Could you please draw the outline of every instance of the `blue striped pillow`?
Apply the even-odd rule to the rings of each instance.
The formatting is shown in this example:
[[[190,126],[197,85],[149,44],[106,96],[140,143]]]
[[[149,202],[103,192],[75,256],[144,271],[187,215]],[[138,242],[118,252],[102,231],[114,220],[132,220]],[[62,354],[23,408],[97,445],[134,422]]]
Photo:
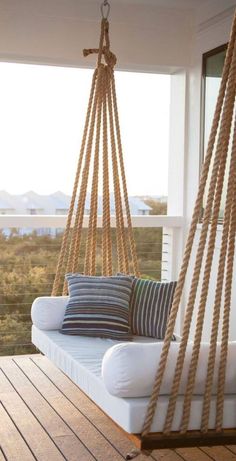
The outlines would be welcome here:
[[[143,336],[152,337],[160,339],[164,338],[167,325],[167,322],[170,311],[177,282],[159,282],[137,278],[133,278],[132,294],[130,302],[131,318],[131,329],[133,334]]]
[[[126,341],[132,339],[129,322],[129,305],[133,280],[132,277],[124,275],[107,277],[99,276],[86,276],[79,274],[67,274],[66,277],[68,283],[69,293],[69,300],[67,305],[62,327],[61,333],[73,335],[80,335],[102,337]]]

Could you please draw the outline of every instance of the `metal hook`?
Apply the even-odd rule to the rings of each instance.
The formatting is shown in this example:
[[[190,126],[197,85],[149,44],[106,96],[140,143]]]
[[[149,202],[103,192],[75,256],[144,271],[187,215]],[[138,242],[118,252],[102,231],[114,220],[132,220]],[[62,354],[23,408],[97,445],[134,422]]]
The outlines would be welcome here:
[[[110,11],[110,5],[108,1],[109,0],[104,0],[104,1],[101,5],[101,14],[103,19],[108,19]]]

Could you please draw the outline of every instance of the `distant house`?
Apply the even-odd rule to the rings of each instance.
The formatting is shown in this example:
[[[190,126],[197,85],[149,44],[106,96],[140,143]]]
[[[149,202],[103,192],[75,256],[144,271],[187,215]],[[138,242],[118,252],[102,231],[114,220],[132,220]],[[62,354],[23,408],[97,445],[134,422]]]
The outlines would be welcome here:
[[[2,215],[11,214],[15,214],[15,205],[13,199],[12,201],[12,196],[5,191],[0,191],[0,214]]]
[[[49,195],[42,195],[38,194],[33,191],[30,191],[24,194],[16,195],[12,195],[5,191],[0,191],[0,214],[29,215],[67,215],[69,209],[71,197],[59,191]],[[129,197],[129,200],[131,215],[149,215],[151,208],[143,202],[144,201],[137,197]],[[57,230],[41,228],[36,230],[39,235],[49,234],[53,234],[57,232]],[[86,198],[85,209],[85,214],[89,216],[90,204],[90,197],[89,194]],[[114,198],[111,194],[110,201],[111,216],[115,214],[115,207]],[[98,215],[102,215],[102,197],[98,197]],[[29,234],[33,230],[28,228],[19,230],[21,234]],[[6,235],[9,235],[9,230],[5,230]]]
[[[3,214],[30,215],[64,215],[68,213],[71,197],[59,191],[49,195],[41,195],[32,191],[19,195],[12,195],[5,191],[0,191],[0,213]],[[129,197],[130,210],[132,215],[148,215],[151,209],[144,201],[137,197]],[[85,208],[85,214],[89,214],[90,206],[90,196],[88,195],[86,199]],[[114,197],[111,195],[110,204],[111,214],[115,215],[115,208]],[[98,197],[98,214],[102,215],[102,198]]]
[[[149,215],[150,209],[152,208],[147,205],[139,198],[130,196],[129,199],[129,203],[130,207],[131,215]],[[115,215],[115,204],[114,197],[112,194],[110,197],[110,209],[111,215]],[[89,195],[86,199],[85,208],[85,214],[89,215],[90,205],[90,197]],[[102,197],[98,197],[98,215],[102,215]]]

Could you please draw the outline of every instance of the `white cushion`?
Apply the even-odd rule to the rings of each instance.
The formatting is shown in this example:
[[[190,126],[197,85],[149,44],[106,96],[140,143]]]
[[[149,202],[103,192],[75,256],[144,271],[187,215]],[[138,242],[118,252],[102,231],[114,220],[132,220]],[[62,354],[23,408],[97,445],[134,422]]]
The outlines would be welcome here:
[[[130,433],[141,433],[149,401],[149,397],[137,398],[119,398],[111,395],[107,390],[101,375],[102,360],[105,352],[117,342],[109,339],[95,338],[80,336],[63,335],[58,331],[43,331],[34,326],[32,328],[32,341],[41,352],[47,356],[54,364],[62,370],[111,418],[126,431]],[[224,405],[223,428],[229,428],[236,427],[236,394],[226,395],[224,399]],[[164,395],[159,397],[156,411],[151,429],[152,432],[159,432],[163,430],[166,415],[169,401],[169,396]],[[198,430],[201,426],[201,422],[202,404],[203,396],[199,395],[194,395],[192,402],[189,426],[189,430]],[[174,431],[179,430],[182,417],[184,396],[178,396],[172,429]],[[215,428],[216,408],[216,397],[213,396],[211,400],[209,424],[209,429]],[[143,343],[151,340],[149,338],[136,336],[134,340]]]
[[[103,359],[102,368],[102,375],[106,388],[111,395],[118,397],[141,397],[150,396],[154,382],[155,376],[160,358],[163,342],[158,343],[141,344],[137,343],[123,343],[115,345],[106,352]],[[171,391],[171,387],[180,343],[176,342],[172,342],[170,348],[166,370],[160,392],[161,395],[168,395]],[[229,344],[227,365],[225,394],[236,394],[236,341]],[[209,349],[209,343],[202,343],[201,346],[195,385],[194,394],[202,395],[204,392],[204,387],[207,370],[207,360]],[[179,391],[179,395],[184,394],[187,380],[193,344],[189,343],[187,348],[184,367]],[[217,393],[217,384],[218,378],[217,373],[219,364],[220,352],[220,344],[217,344],[216,370],[215,370],[213,386],[213,394]]]
[[[31,311],[31,315],[32,321],[35,326],[41,330],[57,330],[61,329],[66,307],[68,300],[68,296],[54,296],[50,297],[40,297],[35,299],[32,305]]]

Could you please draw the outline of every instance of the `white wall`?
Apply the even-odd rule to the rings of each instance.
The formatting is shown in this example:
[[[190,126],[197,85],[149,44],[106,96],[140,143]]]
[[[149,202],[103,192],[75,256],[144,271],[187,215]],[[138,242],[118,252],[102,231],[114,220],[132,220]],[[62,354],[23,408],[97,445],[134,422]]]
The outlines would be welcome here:
[[[82,48],[97,47],[100,23],[100,0],[0,0],[0,59],[10,61],[24,61],[76,66],[90,66],[94,62],[92,57],[86,59],[82,57]],[[120,2],[113,0],[111,4],[111,12],[110,16],[111,28],[112,46],[119,59],[117,68],[131,70],[159,71],[164,72],[174,68],[188,65],[191,55],[191,39],[193,28],[192,11],[145,4],[133,3],[132,1]]]
[[[236,2],[231,0],[225,0],[223,1],[211,1],[206,3],[198,12],[196,23],[196,29],[191,66],[187,77],[188,83],[187,85],[188,89],[186,97],[187,101],[187,118],[185,128],[185,134],[187,142],[186,150],[185,177],[185,196],[186,200],[184,205],[185,227],[185,239],[191,218],[199,181],[200,167],[199,163],[200,147],[200,120],[201,78],[202,54],[210,50],[227,42],[228,40]],[[221,227],[219,226],[217,234],[217,246],[214,257],[209,300],[208,305],[208,309],[206,314],[208,327],[204,328],[203,339],[207,340],[209,331],[209,326],[215,289],[215,282],[217,270],[217,261],[219,254],[219,250],[221,234]],[[234,282],[233,293],[233,301],[232,305],[235,309],[232,312],[230,338],[236,340],[236,284]],[[197,232],[196,241],[198,240],[200,231],[200,225]],[[190,274],[192,273],[192,263],[190,266]],[[187,282],[190,283],[190,275]]]

